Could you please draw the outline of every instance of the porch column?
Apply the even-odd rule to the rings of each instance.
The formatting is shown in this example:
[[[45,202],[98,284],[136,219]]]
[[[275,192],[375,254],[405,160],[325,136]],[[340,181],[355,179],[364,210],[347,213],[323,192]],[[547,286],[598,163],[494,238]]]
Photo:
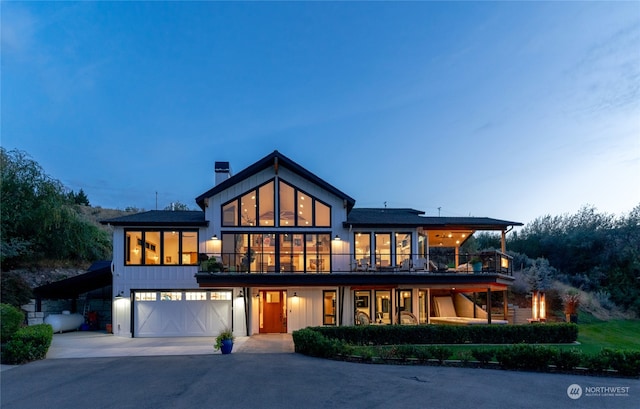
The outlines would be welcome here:
[[[503,303],[504,319],[508,321],[508,307],[507,290],[503,290]]]
[[[477,293],[475,292],[473,292],[473,305],[474,303],[473,310],[473,318],[477,318],[476,306],[477,304]]]
[[[503,230],[501,232],[501,252],[505,254],[506,254],[506,232],[507,231]]]
[[[492,307],[491,296],[491,290],[489,287],[487,290],[487,312],[488,324],[491,324],[492,322],[492,318],[491,311]]]

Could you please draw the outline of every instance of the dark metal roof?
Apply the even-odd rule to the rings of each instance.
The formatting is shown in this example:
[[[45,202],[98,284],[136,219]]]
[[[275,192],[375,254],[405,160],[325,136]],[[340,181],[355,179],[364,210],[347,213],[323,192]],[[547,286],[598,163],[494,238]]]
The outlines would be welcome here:
[[[261,171],[269,167],[276,166],[281,166],[286,168],[335,195],[346,201],[347,205],[347,209],[351,209],[355,203],[354,199],[307,170],[292,160],[275,150],[275,151],[256,162],[233,176],[225,180],[206,192],[196,198],[196,202],[202,209],[206,208],[204,202],[206,198],[210,197],[232,186]]]
[[[474,288],[480,289],[489,287],[496,289],[512,285],[514,277],[496,273],[470,274],[450,273],[355,273],[310,274],[241,274],[235,273],[231,274],[201,273],[196,274],[196,278],[200,287],[248,287],[263,286],[267,287],[332,285],[337,286],[386,286],[395,287],[405,285],[423,285],[431,287],[457,287],[469,289]]]
[[[81,294],[112,285],[111,260],[97,261],[91,265],[86,273],[73,277],[37,287],[33,291],[36,298],[45,299],[75,299]]]
[[[427,217],[423,216],[424,212],[418,210],[406,208],[354,208],[348,215],[347,220],[342,224],[346,227],[352,226],[357,227],[398,226],[422,227],[426,229],[463,228],[467,228],[473,230],[500,230],[512,226],[522,226],[522,223],[484,217]]]
[[[154,226],[159,227],[163,226],[184,227],[203,227],[209,225],[205,218],[205,214],[201,211],[163,211],[149,211],[100,221],[100,223],[118,226]]]

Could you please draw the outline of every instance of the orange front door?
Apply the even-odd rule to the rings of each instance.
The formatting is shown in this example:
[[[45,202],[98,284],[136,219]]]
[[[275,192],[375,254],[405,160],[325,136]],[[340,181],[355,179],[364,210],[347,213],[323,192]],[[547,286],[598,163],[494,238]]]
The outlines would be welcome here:
[[[262,291],[263,325],[260,329],[260,333],[286,333],[286,313],[285,292],[281,290],[270,290],[268,291]]]

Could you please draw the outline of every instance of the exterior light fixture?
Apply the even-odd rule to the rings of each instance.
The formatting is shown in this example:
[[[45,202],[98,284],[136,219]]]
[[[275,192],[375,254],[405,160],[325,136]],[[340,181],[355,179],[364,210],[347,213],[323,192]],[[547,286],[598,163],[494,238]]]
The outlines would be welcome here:
[[[294,292],[293,297],[297,297],[297,292]]]
[[[238,294],[238,298],[244,297],[244,293],[242,289],[241,289]]]
[[[124,298],[124,291],[120,291],[115,297],[116,300]]]
[[[214,234],[211,238],[211,240],[218,240],[218,238],[216,234]]]
[[[334,238],[334,241],[339,241],[342,239],[338,236],[340,235],[336,235]]]

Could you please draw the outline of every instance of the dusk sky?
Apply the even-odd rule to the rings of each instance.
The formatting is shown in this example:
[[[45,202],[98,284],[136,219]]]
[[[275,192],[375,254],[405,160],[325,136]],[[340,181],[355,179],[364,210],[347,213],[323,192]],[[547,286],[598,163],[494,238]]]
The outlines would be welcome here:
[[[94,206],[123,209],[130,206],[150,210],[163,207],[175,200],[196,208],[195,197],[213,187],[215,161],[228,161],[236,173],[276,149],[355,199],[358,207],[408,207],[443,216],[485,216],[527,223],[539,216],[574,213],[588,203],[600,211],[620,215],[640,204],[640,2],[280,2],[276,3],[162,2],[1,2],[1,143],[4,148],[24,150],[50,175],[77,192],[82,187]]]

